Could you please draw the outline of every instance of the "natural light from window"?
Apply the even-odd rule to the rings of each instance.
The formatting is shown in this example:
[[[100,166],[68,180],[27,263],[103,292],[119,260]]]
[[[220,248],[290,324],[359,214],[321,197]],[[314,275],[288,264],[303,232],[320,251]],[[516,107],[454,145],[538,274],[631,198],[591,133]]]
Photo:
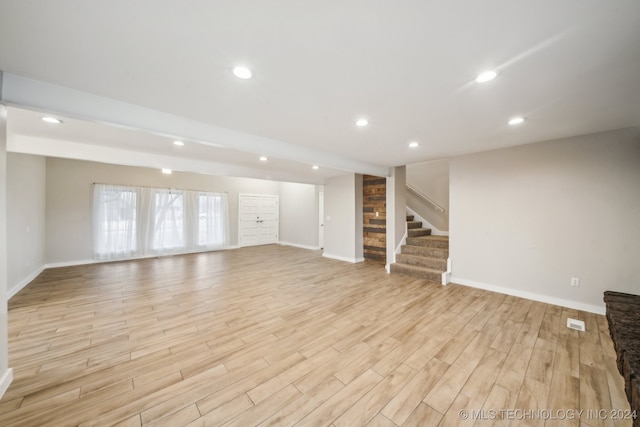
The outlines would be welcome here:
[[[100,260],[121,259],[164,254],[186,253],[226,248],[229,244],[228,198],[226,193],[221,193],[113,185],[94,184],[94,211],[93,216],[94,252],[95,258]]]

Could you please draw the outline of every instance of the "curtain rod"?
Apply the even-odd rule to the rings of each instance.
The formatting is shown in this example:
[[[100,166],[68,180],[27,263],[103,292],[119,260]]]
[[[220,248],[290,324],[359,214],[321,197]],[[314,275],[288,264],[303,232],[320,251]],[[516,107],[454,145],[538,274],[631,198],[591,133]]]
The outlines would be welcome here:
[[[93,182],[92,185],[105,185],[118,186],[129,187],[146,188],[150,189],[169,190],[189,191],[198,192],[209,192],[222,193],[229,194],[225,191],[198,190],[179,188],[163,187],[143,186],[139,185],[119,184],[112,184]]]

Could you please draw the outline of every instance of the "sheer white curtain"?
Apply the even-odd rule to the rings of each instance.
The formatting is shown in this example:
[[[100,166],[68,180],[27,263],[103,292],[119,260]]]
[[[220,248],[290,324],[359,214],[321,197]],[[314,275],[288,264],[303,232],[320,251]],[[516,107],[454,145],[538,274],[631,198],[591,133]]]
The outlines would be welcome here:
[[[228,208],[228,198],[226,193],[198,193],[198,231],[197,246],[209,249],[223,248],[229,245]]]
[[[94,188],[94,241],[95,255],[97,259],[119,259],[156,254],[174,254],[226,248],[229,244],[228,197],[226,193],[220,193],[119,186],[96,184]]]
[[[139,240],[138,206],[139,192],[135,187],[112,185],[96,185],[94,191],[93,213],[94,221],[94,250],[96,258],[106,260],[110,259],[125,258],[137,255],[140,249]]]
[[[152,237],[151,248],[154,253],[173,252],[179,249],[186,247],[185,237],[186,217],[185,213],[184,192],[172,190],[164,190],[154,189],[152,193],[152,211],[151,215],[152,229]]]

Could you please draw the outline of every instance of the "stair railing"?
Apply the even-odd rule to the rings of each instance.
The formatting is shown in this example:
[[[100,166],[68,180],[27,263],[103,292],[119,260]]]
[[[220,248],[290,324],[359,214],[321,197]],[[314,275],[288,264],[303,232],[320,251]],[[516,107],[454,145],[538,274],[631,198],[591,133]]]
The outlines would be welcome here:
[[[440,212],[443,213],[445,212],[445,209],[439,205],[434,201],[430,198],[419,191],[413,187],[407,184],[406,189],[417,196],[422,200],[429,204],[435,209]]]

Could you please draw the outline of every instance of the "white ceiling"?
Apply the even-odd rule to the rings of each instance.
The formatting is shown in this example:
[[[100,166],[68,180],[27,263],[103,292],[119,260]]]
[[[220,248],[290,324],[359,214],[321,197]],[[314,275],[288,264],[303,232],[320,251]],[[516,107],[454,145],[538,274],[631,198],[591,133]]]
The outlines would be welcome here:
[[[197,142],[180,151],[167,147],[168,138],[160,123],[150,136],[128,129],[104,130],[105,122],[121,124],[97,114],[59,108],[51,100],[46,109],[66,113],[65,131],[39,130],[28,121],[39,116],[28,110],[44,108],[28,98],[4,99],[13,106],[9,132],[179,158],[234,164],[276,179],[279,173],[299,182],[317,182],[345,171],[369,172],[405,164],[581,134],[640,125],[640,0],[512,0],[318,1],[166,0],[90,2],[79,0],[0,0],[0,71],[164,113],[210,128],[239,131],[244,138],[207,141],[212,132],[195,132]],[[230,72],[236,64],[245,64],[253,70],[255,78],[240,81]],[[485,69],[497,69],[498,78],[481,86],[473,81],[477,74]],[[518,128],[506,125],[508,118],[523,114],[528,120]],[[366,116],[371,124],[365,128],[354,127],[355,118]],[[258,155],[269,154],[269,164],[258,164]],[[414,139],[422,145],[414,151],[406,146]],[[309,167],[321,160],[322,168],[315,172]]]

